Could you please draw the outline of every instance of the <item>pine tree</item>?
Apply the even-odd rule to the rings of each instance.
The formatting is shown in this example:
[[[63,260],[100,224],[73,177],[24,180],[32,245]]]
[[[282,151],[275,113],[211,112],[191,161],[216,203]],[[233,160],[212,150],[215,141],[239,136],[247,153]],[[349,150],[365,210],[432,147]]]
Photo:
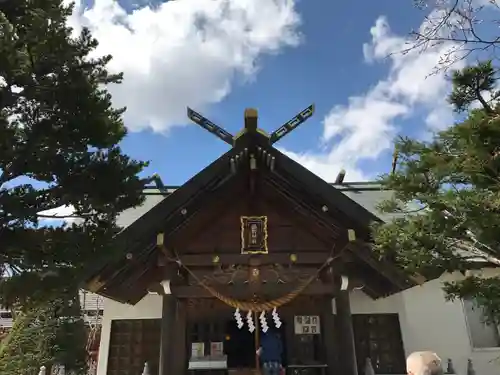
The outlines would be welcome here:
[[[375,228],[376,249],[382,256],[391,258],[400,264],[410,273],[419,273],[428,277],[436,277],[445,272],[461,272],[466,276],[464,280],[445,284],[448,298],[472,298],[485,309],[486,318],[496,324],[500,324],[500,278],[477,278],[467,271],[474,267],[474,258],[500,265],[500,172],[500,106],[497,101],[498,76],[491,62],[487,61],[455,72],[452,77],[453,89],[449,99],[459,114],[464,115],[462,121],[435,135],[432,141],[426,142],[405,138],[399,139],[396,144],[397,164],[394,173],[383,176],[383,182],[387,188],[395,191],[394,199],[383,203],[381,210],[401,214],[395,221]]]
[[[64,5],[62,0],[0,1],[0,276],[10,275],[0,280],[0,305],[13,306],[17,314],[14,328],[1,345],[0,374],[26,374],[35,365],[30,358],[49,363],[59,360],[71,368],[81,368],[83,342],[75,340],[83,331],[77,299],[78,284],[88,266],[111,253],[110,240],[116,231],[115,219],[118,213],[141,202],[141,194],[145,181],[137,176],[147,164],[125,156],[118,145],[127,133],[121,118],[124,109],[114,109],[106,85],[120,83],[123,76],[108,73],[106,68],[111,56],[95,57],[92,53],[98,44],[86,28],[75,38],[65,23],[73,8]],[[52,216],[40,214],[59,207],[68,207],[75,211],[65,219],[80,218],[77,223],[63,225],[47,225]]]
[[[37,375],[42,365],[50,370],[52,366],[57,365],[65,366],[68,373],[84,374],[86,369],[85,334],[85,328],[80,309],[78,294],[69,288],[68,290],[57,290],[52,299],[33,305],[28,308],[25,307],[16,312],[13,328],[2,343],[0,343],[0,374],[19,375]]]

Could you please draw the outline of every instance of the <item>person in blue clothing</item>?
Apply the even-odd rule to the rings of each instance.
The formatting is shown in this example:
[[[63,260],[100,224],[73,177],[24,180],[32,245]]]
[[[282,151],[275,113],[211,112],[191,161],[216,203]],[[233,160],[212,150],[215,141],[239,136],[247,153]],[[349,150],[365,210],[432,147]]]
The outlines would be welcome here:
[[[283,347],[280,335],[276,332],[268,331],[262,335],[261,340],[261,345],[258,351],[259,356],[261,360],[264,375],[280,375],[282,366],[282,357]]]

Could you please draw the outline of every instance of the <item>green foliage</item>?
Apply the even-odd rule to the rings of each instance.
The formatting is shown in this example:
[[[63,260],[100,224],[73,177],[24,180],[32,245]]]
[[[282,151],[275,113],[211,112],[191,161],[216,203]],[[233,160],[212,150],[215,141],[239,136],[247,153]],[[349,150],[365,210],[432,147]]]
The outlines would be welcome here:
[[[28,309],[24,308],[17,312],[12,330],[6,338],[0,345],[0,374],[18,375],[37,374],[42,365],[49,369],[55,363],[63,365],[68,372],[72,371],[76,374],[85,374],[85,346],[80,344],[85,342],[85,327],[80,312],[79,298],[77,289],[58,291],[53,298],[36,306],[32,306]]]
[[[465,275],[475,265],[470,261],[477,258],[500,266],[500,163],[500,106],[495,102],[496,94],[494,90],[498,80],[491,62],[485,62],[453,73],[453,90],[450,96],[450,101],[458,112],[469,109],[467,119],[435,135],[431,142],[423,142],[401,137],[396,143],[397,167],[394,173],[383,176],[382,181],[385,187],[394,191],[394,198],[381,206],[382,211],[400,214],[395,221],[375,227],[375,248],[381,256],[389,256],[397,261],[410,273],[419,273],[429,277],[436,277],[445,272],[461,272]],[[445,288],[449,298],[474,298],[479,305],[485,307],[489,319],[500,324],[500,278],[481,279],[468,276],[462,281],[447,284]],[[480,108],[470,109],[474,103],[479,103]]]
[[[458,71],[453,71],[453,80],[455,87],[449,98],[450,103],[455,106],[457,111],[463,111],[468,109],[472,102],[479,101],[483,107],[483,109],[490,114],[493,110],[483,97],[481,93],[486,92],[493,93],[496,80],[495,75],[495,70],[490,60],[474,66],[470,66]]]
[[[123,154],[118,145],[127,133],[121,117],[124,109],[114,109],[106,85],[120,83],[122,75],[109,74],[105,68],[111,56],[96,57],[93,53],[98,43],[86,29],[74,37],[65,23],[73,8],[64,6],[62,0],[0,1],[0,276],[8,271],[12,277],[0,279],[0,304],[18,308],[15,328],[1,348],[0,369],[8,368],[11,374],[19,373],[37,361],[54,361],[67,352],[69,357],[64,360],[70,367],[79,368],[82,358],[69,352],[76,346],[85,344],[63,333],[78,330],[80,319],[67,320],[62,324],[61,306],[75,298],[79,281],[85,269],[110,252],[109,243],[116,230],[115,220],[118,212],[141,203],[144,180],[137,176],[146,165]],[[72,219],[79,218],[78,223],[64,226],[44,226],[40,212],[62,206],[73,207]]]

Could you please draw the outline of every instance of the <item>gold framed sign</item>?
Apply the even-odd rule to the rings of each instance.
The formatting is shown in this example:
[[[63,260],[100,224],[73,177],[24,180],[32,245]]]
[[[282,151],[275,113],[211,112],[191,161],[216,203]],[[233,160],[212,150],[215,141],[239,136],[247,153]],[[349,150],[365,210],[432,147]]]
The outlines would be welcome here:
[[[268,236],[267,227],[267,216],[241,216],[241,254],[268,254],[268,249],[267,240]]]

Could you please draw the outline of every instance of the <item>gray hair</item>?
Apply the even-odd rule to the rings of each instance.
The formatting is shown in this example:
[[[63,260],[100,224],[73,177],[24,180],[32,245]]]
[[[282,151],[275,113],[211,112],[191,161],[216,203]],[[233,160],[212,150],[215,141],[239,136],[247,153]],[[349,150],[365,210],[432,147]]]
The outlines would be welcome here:
[[[416,375],[443,375],[444,373],[442,366],[441,359],[436,355],[438,354],[428,351],[423,351],[421,352],[414,352],[408,356],[407,361],[407,372]]]

